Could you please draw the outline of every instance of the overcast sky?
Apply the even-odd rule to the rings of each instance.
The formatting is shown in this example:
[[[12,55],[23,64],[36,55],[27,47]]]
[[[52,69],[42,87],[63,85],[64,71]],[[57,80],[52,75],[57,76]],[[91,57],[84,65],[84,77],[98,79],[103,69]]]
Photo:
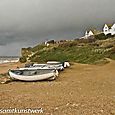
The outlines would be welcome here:
[[[103,27],[104,23],[114,23],[115,21],[115,10],[114,6],[115,4],[115,0],[0,0],[0,55],[20,55],[20,48],[23,47],[33,46],[37,44],[46,40],[55,39],[55,40],[62,39],[71,39],[77,37],[82,36],[86,29],[93,28],[101,29]]]

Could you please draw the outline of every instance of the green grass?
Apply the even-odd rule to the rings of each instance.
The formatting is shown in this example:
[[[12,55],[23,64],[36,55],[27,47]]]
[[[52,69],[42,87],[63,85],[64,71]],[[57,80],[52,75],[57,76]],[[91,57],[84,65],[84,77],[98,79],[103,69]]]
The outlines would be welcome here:
[[[68,47],[62,48],[64,47],[59,47],[52,49],[48,51],[41,51],[35,55],[31,58],[32,61],[43,62],[45,62],[49,60],[65,61],[69,61],[81,63],[94,63],[99,60],[104,58],[105,56],[105,54],[104,53],[96,52],[96,53],[92,51],[96,49],[93,47],[87,46],[83,47],[71,46],[73,47]]]
[[[47,47],[45,45],[41,44],[39,45],[38,45],[32,48],[31,51],[34,52],[38,51],[44,48],[45,47]]]
[[[115,59],[115,48],[113,47],[112,51],[104,51],[109,47],[101,47],[101,45],[102,43],[99,45],[92,45],[96,43],[95,40],[88,40],[90,41],[86,40],[85,41],[83,40],[77,40],[79,41],[75,40],[77,41],[62,43],[64,44],[54,45],[56,44],[52,45],[51,45],[47,47],[43,45],[37,45],[36,47],[32,48],[31,49],[32,52],[37,52],[31,57],[30,58],[31,62],[45,62],[49,60],[66,61],[82,63],[87,64],[93,64],[107,62],[103,59],[110,57],[108,58]],[[106,42],[104,40],[100,42]],[[84,44],[85,45],[80,45],[80,44]]]

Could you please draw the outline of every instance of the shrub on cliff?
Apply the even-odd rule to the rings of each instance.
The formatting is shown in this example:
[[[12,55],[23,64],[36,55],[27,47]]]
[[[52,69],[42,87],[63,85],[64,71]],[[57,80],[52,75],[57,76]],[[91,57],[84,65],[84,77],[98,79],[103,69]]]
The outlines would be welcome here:
[[[25,63],[27,61],[26,57],[20,57],[19,61],[22,63]]]
[[[101,33],[101,34],[94,35],[95,39],[102,40],[108,39],[109,38],[113,38],[114,36],[110,34],[106,35],[103,34],[105,33]]]
[[[115,61],[115,46],[114,46],[109,53],[108,59],[109,58],[114,59]]]

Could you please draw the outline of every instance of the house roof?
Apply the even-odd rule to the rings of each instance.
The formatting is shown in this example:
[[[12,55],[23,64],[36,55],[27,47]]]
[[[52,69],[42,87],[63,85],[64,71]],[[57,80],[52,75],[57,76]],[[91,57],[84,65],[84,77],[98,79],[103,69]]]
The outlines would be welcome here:
[[[89,31],[87,31],[89,34],[90,30],[93,34],[97,34],[101,32],[102,31],[100,31],[96,29],[89,29]]]
[[[107,25],[110,30],[111,28],[114,24],[111,24],[107,23],[109,24],[104,24]]]
[[[112,27],[110,28],[115,28],[115,22]]]

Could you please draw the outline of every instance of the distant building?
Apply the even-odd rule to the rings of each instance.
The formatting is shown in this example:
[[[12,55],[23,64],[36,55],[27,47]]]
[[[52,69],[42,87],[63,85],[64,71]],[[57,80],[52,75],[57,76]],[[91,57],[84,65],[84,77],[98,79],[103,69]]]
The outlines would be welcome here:
[[[49,46],[49,44],[46,40],[45,42],[45,45],[48,46]]]
[[[110,35],[115,35],[115,24],[111,25],[113,26],[105,24],[103,28],[103,32],[105,35],[112,34]]]
[[[113,26],[111,28],[111,35],[115,35],[115,24],[113,24]]]
[[[86,31],[85,34],[84,38],[87,39],[89,37],[94,35],[94,33],[90,30],[91,31]]]
[[[103,30],[103,32],[105,35],[110,34],[110,30],[111,28],[106,24],[105,23]]]
[[[57,43],[55,44],[62,44],[68,41],[69,40],[60,40],[55,42]]]
[[[89,37],[88,36],[88,32],[86,30],[85,34],[85,38]]]
[[[51,44],[55,44],[56,43],[55,40],[48,40],[50,41],[45,41],[45,45],[48,46]]]

